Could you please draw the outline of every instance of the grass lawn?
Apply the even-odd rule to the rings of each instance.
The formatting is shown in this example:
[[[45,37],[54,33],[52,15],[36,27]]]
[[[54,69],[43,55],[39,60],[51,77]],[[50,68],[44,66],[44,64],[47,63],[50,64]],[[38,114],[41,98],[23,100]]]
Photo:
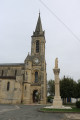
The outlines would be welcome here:
[[[80,113],[80,108],[72,107],[72,109],[55,109],[43,108],[40,109],[41,112],[64,112],[67,113],[65,112],[72,113]]]

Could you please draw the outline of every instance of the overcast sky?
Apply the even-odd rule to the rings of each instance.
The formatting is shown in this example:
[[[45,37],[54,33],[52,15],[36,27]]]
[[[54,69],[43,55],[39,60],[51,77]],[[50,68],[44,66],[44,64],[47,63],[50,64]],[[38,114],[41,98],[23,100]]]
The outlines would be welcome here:
[[[58,57],[59,63],[60,73],[60,77],[61,79],[64,75],[67,77],[71,77],[75,80],[77,81],[80,77],[80,0],[45,0],[43,1],[53,13],[52,13],[38,0],[0,0],[0,63],[23,63],[29,51],[30,53],[31,51],[31,36],[33,32],[35,29],[38,17],[39,9],[40,11],[43,30],[45,30],[46,46],[46,52],[47,72],[47,79],[54,79],[53,70],[54,66],[55,58]],[[58,18],[63,21],[63,23],[67,25],[78,38],[78,39],[73,36],[69,30],[53,15],[54,12]]]

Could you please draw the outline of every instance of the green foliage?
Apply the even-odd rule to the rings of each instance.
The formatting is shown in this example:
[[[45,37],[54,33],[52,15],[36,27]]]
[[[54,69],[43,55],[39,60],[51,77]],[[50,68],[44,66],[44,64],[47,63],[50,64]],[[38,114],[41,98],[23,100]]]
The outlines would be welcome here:
[[[77,83],[71,78],[67,78],[69,77],[65,78],[65,76],[60,82],[60,89],[61,97],[64,98],[71,98],[72,97],[77,98],[78,94],[77,96]]]
[[[72,107],[72,109],[53,109],[45,108],[41,108],[40,111],[45,112],[56,112],[59,113],[57,112],[62,113],[60,112],[67,113],[65,112],[70,113],[80,113],[80,109],[75,107]]]
[[[47,102],[51,102],[51,101],[53,98],[53,96],[48,96],[47,98]]]
[[[80,83],[80,79],[79,78],[78,83]]]
[[[48,83],[48,92],[50,95],[51,96],[55,95],[54,94],[54,80],[49,80]]]
[[[79,108],[80,108],[80,101],[77,101],[76,103],[76,107]]]
[[[65,77],[61,79],[60,82],[60,92],[61,96],[65,102],[65,98],[72,98],[70,97],[76,98],[80,98],[80,81],[79,79],[78,83],[71,78],[67,77],[65,79]],[[49,80],[48,83],[48,93],[52,96],[53,96],[55,92],[54,93],[55,89],[54,83],[55,85],[54,80]]]
[[[78,98],[80,98],[80,82],[78,82],[77,87]]]

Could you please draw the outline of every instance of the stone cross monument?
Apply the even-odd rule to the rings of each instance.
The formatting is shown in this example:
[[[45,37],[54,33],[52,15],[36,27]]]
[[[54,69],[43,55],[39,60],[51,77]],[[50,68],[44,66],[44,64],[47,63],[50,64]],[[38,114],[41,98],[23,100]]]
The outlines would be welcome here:
[[[60,88],[59,81],[59,77],[60,69],[58,67],[58,58],[56,58],[55,61],[55,68],[53,70],[55,78],[55,94],[53,102],[53,107],[56,108],[62,108],[62,102],[60,94]]]
[[[60,90],[59,77],[60,69],[58,67],[58,58],[56,58],[55,61],[55,66],[53,70],[55,78],[55,95],[53,101],[53,105],[51,106],[47,106],[43,108],[56,109],[72,109],[72,108],[68,106],[68,107],[63,106],[62,104],[62,100],[60,94]]]

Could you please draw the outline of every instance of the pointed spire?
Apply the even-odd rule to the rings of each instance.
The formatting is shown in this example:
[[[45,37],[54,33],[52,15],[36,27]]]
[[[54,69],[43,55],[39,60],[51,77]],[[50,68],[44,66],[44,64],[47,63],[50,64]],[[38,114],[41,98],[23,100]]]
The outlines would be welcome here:
[[[39,14],[39,15],[36,27],[35,32],[42,32],[42,27],[40,15],[40,11]]]
[[[40,14],[40,12],[39,10],[39,15],[36,27],[35,32],[32,34],[37,36],[38,35],[44,35],[44,31],[42,30],[42,26]]]

